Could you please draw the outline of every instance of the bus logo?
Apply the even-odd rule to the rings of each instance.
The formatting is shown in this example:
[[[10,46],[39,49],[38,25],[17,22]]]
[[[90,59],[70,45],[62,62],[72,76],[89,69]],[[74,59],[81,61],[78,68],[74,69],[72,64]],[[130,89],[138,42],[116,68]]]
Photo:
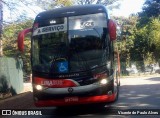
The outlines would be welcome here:
[[[90,21],[85,21],[87,22],[81,22],[81,28],[89,28],[94,27],[94,22]]]
[[[68,92],[71,93],[73,92],[73,88],[68,88]]]

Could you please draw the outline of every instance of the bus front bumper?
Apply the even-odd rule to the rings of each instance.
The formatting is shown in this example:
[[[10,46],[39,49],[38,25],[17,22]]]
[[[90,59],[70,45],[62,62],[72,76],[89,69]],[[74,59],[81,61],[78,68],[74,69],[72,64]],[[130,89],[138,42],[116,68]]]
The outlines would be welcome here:
[[[68,97],[61,99],[57,99],[43,100],[39,100],[35,101],[35,106],[38,107],[47,107],[51,106],[49,107],[54,106],[64,106],[79,105],[85,104],[98,103],[102,103],[113,102],[116,98],[116,93],[111,94],[113,95],[101,95],[97,96],[81,97],[75,97],[77,96],[72,97]]]

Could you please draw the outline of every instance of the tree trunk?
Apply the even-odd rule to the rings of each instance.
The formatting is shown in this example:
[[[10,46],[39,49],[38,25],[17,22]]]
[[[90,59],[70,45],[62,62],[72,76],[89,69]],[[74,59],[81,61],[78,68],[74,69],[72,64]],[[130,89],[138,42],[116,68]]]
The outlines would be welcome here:
[[[3,45],[1,38],[0,41],[0,57],[3,56],[3,52],[2,43]]]
[[[2,0],[0,0],[0,56],[3,56],[3,52],[2,43],[2,29],[3,15],[3,9]]]

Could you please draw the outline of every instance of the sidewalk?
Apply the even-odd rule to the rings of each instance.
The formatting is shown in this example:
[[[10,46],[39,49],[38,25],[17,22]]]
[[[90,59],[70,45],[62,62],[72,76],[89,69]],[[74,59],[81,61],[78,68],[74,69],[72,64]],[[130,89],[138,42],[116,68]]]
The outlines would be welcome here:
[[[7,98],[3,99],[0,100],[0,109],[25,109],[30,108],[34,106],[33,99],[33,93],[29,91],[27,92],[21,93]]]
[[[31,91],[32,93],[32,83],[30,82],[26,83],[22,83],[24,84],[24,89],[22,93],[25,92]]]
[[[156,73],[152,74],[147,73],[143,74],[145,73],[142,73],[138,74],[134,74],[122,76],[121,74],[120,78],[131,78],[144,77],[160,77],[160,74],[157,73],[155,74]]]
[[[28,108],[28,107],[33,105],[33,101],[32,97],[33,99],[32,87],[32,83],[30,82],[26,83],[22,83],[24,84],[24,88],[22,92],[16,95],[12,96],[13,95],[8,96],[4,96],[4,97],[0,99],[0,109],[4,109],[17,108]],[[31,102],[26,102],[29,100]],[[24,103],[26,104],[21,104]],[[20,105],[17,105],[18,104]]]
[[[23,83],[24,86],[23,91],[18,94],[13,96],[11,93],[7,93],[3,94],[0,93],[0,100],[4,100],[10,98],[16,97],[19,96],[24,93],[31,92],[32,92],[32,83],[30,82],[26,83]]]

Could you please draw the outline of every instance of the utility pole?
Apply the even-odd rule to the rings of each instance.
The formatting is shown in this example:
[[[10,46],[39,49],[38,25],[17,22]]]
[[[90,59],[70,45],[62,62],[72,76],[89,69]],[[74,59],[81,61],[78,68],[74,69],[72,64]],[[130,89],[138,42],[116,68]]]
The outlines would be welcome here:
[[[3,46],[2,41],[2,30],[3,16],[3,9],[2,0],[0,0],[0,57],[3,56],[3,51],[2,44]]]

